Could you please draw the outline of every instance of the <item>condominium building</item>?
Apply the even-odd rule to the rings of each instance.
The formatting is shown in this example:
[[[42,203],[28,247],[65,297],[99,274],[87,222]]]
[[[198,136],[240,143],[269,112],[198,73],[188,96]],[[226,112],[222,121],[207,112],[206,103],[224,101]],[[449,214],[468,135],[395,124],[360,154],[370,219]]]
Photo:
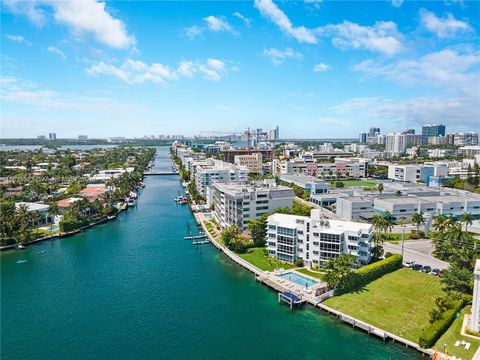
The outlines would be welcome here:
[[[480,155],[480,146],[476,145],[478,146],[467,146],[461,147],[457,150],[459,154],[463,155],[467,157],[473,157],[477,155]]]
[[[391,156],[399,156],[405,153],[407,148],[407,135],[403,134],[390,134],[385,137],[385,152]]]
[[[431,137],[445,136],[445,125],[441,125],[429,124],[428,125],[424,125],[422,128],[422,144],[427,144],[428,142],[428,138]]]
[[[252,173],[259,174],[263,172],[262,159],[262,154],[260,153],[252,153],[254,154],[240,155],[236,155],[234,159],[234,163],[237,165],[244,166],[248,169],[248,171]]]
[[[242,230],[244,229],[249,220],[254,220],[264,214],[271,213],[279,208],[291,207],[295,195],[292,189],[284,186],[278,186],[274,183],[265,183],[261,184],[255,183],[243,184],[237,183],[225,184],[217,182],[208,188],[207,201],[207,205],[214,205],[214,216],[222,226],[236,225]]]
[[[244,166],[240,166],[224,162],[225,161],[210,159],[206,159],[205,165],[197,166],[195,173],[195,178],[197,191],[203,195],[206,195],[207,187],[215,183],[228,183],[238,181],[246,181],[248,178],[248,169]]]
[[[269,256],[285,261],[293,262],[301,258],[306,266],[310,267],[314,265],[323,266],[325,262],[337,258],[341,253],[355,255],[359,264],[366,264],[371,260],[372,225],[370,224],[346,221],[325,219],[319,209],[312,209],[310,217],[284,214],[273,214],[267,218],[267,247]]]
[[[288,183],[292,183],[308,191],[312,194],[320,194],[328,192],[328,188],[327,183],[323,180],[311,176],[297,175],[285,175],[279,175],[280,180]]]
[[[475,264],[474,273],[474,286],[472,306],[472,313],[469,324],[470,329],[477,332],[480,331],[480,259],[477,259]]]

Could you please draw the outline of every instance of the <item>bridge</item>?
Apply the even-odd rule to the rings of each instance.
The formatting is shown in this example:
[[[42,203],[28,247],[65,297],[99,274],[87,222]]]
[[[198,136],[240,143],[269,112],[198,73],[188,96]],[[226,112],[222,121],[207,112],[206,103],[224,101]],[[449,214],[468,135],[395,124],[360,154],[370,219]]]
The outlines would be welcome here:
[[[179,175],[179,172],[177,171],[145,171],[143,174],[146,176],[150,176],[157,175],[157,176],[162,175]]]

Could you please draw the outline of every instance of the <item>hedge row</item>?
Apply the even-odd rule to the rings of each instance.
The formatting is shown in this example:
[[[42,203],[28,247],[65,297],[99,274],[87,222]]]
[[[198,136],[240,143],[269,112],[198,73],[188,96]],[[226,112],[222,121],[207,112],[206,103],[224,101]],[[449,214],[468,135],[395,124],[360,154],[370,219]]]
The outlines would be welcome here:
[[[67,232],[78,229],[79,228],[85,225],[85,223],[81,221],[75,220],[64,220],[59,223],[59,227],[61,232]]]
[[[457,314],[462,308],[464,305],[464,300],[458,300],[455,304],[454,308],[448,310],[443,313],[442,318],[436,321],[423,330],[419,338],[419,345],[423,348],[428,348],[432,347],[451,325],[455,319]]]
[[[343,282],[343,286],[341,287],[340,292],[350,291],[366,284],[386,274],[394,271],[402,267],[402,263],[403,259],[401,255],[397,254],[393,254],[385,259],[371,264],[363,267],[352,272],[347,275]]]

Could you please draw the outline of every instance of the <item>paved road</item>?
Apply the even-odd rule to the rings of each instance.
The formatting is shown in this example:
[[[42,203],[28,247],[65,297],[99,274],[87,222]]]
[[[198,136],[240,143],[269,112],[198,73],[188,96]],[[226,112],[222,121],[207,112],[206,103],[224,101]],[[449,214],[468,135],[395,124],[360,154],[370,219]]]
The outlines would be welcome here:
[[[423,265],[427,265],[433,268],[443,269],[447,268],[449,264],[446,262],[435,258],[431,255],[433,248],[433,246],[430,240],[409,240],[404,242],[404,261],[415,261],[415,262]],[[386,253],[387,252],[402,254],[401,243],[400,241],[399,244],[394,244],[386,242],[381,245]]]

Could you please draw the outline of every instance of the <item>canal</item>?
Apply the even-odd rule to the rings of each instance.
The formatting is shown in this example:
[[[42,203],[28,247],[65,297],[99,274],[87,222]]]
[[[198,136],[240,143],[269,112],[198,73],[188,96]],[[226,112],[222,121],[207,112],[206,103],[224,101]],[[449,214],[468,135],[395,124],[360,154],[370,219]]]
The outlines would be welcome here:
[[[276,293],[254,281],[253,275],[233,263],[211,245],[196,247],[184,240],[187,224],[195,225],[188,208],[173,201],[181,187],[177,176],[152,176],[145,179],[146,186],[140,196],[137,207],[122,214],[114,221],[95,227],[75,236],[29,246],[27,250],[1,252],[1,359],[10,359],[246,359],[410,359],[420,357],[417,353],[395,344],[386,343],[343,324],[333,317],[310,307],[293,312],[286,306],[278,305]],[[156,170],[170,167],[166,148],[159,148]]]

